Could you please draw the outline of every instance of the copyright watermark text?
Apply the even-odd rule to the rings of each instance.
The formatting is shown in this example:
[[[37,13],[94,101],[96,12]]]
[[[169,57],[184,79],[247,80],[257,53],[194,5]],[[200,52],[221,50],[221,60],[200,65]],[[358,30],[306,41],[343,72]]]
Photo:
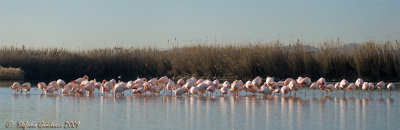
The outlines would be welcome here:
[[[30,128],[78,128],[80,124],[80,121],[66,121],[62,122],[48,121],[41,121],[37,122],[25,121],[7,121],[5,125],[7,129],[8,128],[21,128],[25,129]]]

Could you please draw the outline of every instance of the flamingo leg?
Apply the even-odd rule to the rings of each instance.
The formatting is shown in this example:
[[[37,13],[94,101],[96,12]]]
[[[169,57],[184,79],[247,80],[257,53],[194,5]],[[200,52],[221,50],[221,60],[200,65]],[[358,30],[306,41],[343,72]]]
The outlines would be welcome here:
[[[345,96],[345,89],[343,89],[343,93],[344,91],[343,96]]]
[[[306,95],[307,89],[305,87],[305,97]]]

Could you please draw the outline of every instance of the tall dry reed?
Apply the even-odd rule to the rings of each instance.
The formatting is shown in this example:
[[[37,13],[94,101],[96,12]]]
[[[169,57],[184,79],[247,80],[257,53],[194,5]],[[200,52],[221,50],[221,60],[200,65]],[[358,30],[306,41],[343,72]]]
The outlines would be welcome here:
[[[120,76],[128,78],[145,77],[158,77],[163,75],[172,76],[225,77],[247,79],[257,76],[272,76],[279,79],[288,77],[307,76],[314,78],[325,77],[330,80],[338,80],[342,78],[354,80],[359,76],[368,80],[399,80],[400,76],[400,45],[398,41],[379,43],[372,41],[367,41],[361,44],[347,45],[332,41],[328,41],[321,44],[317,47],[310,46],[298,41],[289,45],[285,45],[278,41],[270,43],[262,43],[235,45],[200,45],[180,47],[176,47],[166,50],[162,50],[154,48],[145,48],[141,49],[133,48],[96,49],[83,51],[71,51],[63,49],[54,48],[30,49],[11,47],[5,47],[0,49],[0,65],[10,67],[21,68],[25,73],[25,79],[54,79],[58,78],[69,79],[75,78],[86,74],[92,77],[103,78],[113,78]]]

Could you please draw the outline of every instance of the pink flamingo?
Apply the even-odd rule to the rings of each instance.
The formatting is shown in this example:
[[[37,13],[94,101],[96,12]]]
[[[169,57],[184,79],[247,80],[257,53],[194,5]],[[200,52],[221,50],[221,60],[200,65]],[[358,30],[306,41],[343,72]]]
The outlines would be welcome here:
[[[296,85],[296,81],[293,80],[289,82],[288,86],[290,90],[290,94],[292,91],[293,93],[292,96],[293,94],[296,95],[295,90]]]
[[[42,82],[40,82],[37,84],[38,88],[42,90],[42,95],[44,91],[45,90],[47,85],[45,84],[47,83]]]
[[[220,89],[221,94],[226,94],[224,95],[228,94],[229,90],[228,92],[228,87],[224,86]]]
[[[194,96],[195,93],[196,95],[199,91],[200,90],[196,87],[191,87],[189,93]]]
[[[175,95],[178,97],[179,97],[188,92],[188,90],[184,88],[179,88],[175,90],[174,91]]]
[[[22,88],[19,82],[15,82],[12,84],[13,85],[9,87],[16,92],[15,93],[16,95],[18,91],[21,91],[22,94]]]
[[[183,86],[185,83],[185,79],[184,81],[181,77],[177,82],[177,83],[179,86]]]
[[[346,88],[349,84],[347,80],[345,79],[343,79],[340,83],[340,88],[343,89],[344,94],[342,95],[345,96],[345,90]]]
[[[389,83],[387,86],[387,89],[389,93],[389,96],[391,96],[391,95],[390,91],[395,88],[395,85],[393,83]]]
[[[284,85],[281,89],[281,91],[284,95],[285,97],[287,93],[288,95],[289,91],[289,87],[285,85],[285,87]]]
[[[70,83],[66,84],[62,90],[62,94],[67,95],[68,95],[73,88],[75,84],[75,81],[71,81]]]
[[[336,87],[332,84],[328,84],[327,86],[326,84],[325,90],[328,94],[329,95],[328,91],[329,92],[330,92],[334,90],[335,88]]]
[[[350,83],[347,87],[346,89],[352,92],[352,97],[353,95],[353,90],[357,89],[356,88],[354,83]]]
[[[268,77],[267,76],[266,81],[265,83],[270,86],[273,85],[274,81],[274,78],[272,77]]]
[[[266,84],[265,84],[261,86],[260,90],[258,90],[258,92],[264,94],[264,95],[271,94],[271,92],[272,92]]]
[[[125,82],[120,82],[116,84],[114,88],[114,97],[118,96],[116,95],[119,94],[123,96],[123,92],[126,90],[127,90],[131,89],[127,87]]]
[[[313,91],[313,95],[315,96],[315,92],[314,91],[318,88],[318,84],[317,83],[313,83],[310,85],[310,89],[314,90]]]
[[[307,77],[303,78],[302,77],[298,77],[298,79],[296,81],[299,87],[297,88],[301,89],[303,85],[307,85],[306,86],[311,84],[311,78]],[[306,90],[308,89],[305,89],[305,97],[306,95]]]
[[[29,93],[27,92],[30,91],[31,85],[31,83],[30,82],[27,82],[21,85],[21,87],[25,90],[25,94]],[[21,91],[22,93],[22,90]]]
[[[206,88],[207,89],[209,85],[203,82],[204,83],[200,83],[197,85],[198,91],[199,92],[202,97],[205,92],[206,92]]]
[[[362,86],[364,82],[362,78],[358,78],[355,83],[356,89],[358,89],[359,93],[360,96],[360,91]]]
[[[381,81],[377,83],[375,87],[376,88],[378,88],[381,92],[381,97],[382,95],[382,90],[381,89],[385,87],[385,83],[382,81]]]
[[[212,97],[213,95],[213,94],[216,89],[217,88],[213,85],[210,86],[205,90],[209,92]]]

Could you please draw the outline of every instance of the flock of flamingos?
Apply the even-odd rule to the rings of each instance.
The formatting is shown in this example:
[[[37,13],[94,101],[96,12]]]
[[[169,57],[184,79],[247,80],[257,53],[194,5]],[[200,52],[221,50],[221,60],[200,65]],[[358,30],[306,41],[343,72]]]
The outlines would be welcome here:
[[[193,77],[189,79],[185,80],[181,78],[176,82],[170,79],[166,76],[159,78],[153,78],[149,80],[145,78],[139,78],[134,81],[123,82],[112,79],[108,81],[104,79],[101,83],[94,80],[89,80],[89,77],[87,75],[67,83],[61,79],[49,83],[39,82],[37,85],[41,92],[49,95],[57,94],[61,89],[61,94],[66,95],[92,95],[97,88],[98,93],[103,95],[124,96],[124,92],[131,89],[132,94],[138,95],[157,94],[174,95],[178,97],[186,94],[191,95],[198,95],[202,96],[206,95],[213,96],[217,94],[226,94],[231,93],[234,95],[238,96],[240,91],[244,91],[247,94],[257,95],[259,93],[266,95],[270,94],[281,95],[296,95],[296,91],[300,90],[305,86],[309,86],[315,95],[314,90],[319,89],[321,90],[321,94],[335,90],[339,91],[342,90],[344,96],[346,91],[351,91],[353,95],[353,90],[366,90],[370,91],[376,89],[382,89],[386,87],[390,96],[390,90],[394,89],[395,86],[392,82],[386,85],[382,80],[375,85],[370,82],[364,82],[362,78],[357,79],[355,83],[350,83],[345,79],[342,80],[334,84],[328,84],[324,78],[320,78],[316,82],[312,83],[310,77],[298,77],[297,79],[289,78],[283,81],[275,82],[273,77],[267,77],[264,83],[262,83],[262,78],[258,76],[253,80],[244,83],[240,80],[236,80],[231,83],[226,81],[221,84],[219,80],[197,79]],[[27,94],[31,88],[31,84],[28,82],[21,84],[15,81],[10,88],[15,91],[16,95],[19,91],[22,95],[23,90]],[[305,96],[307,92],[305,88]]]

